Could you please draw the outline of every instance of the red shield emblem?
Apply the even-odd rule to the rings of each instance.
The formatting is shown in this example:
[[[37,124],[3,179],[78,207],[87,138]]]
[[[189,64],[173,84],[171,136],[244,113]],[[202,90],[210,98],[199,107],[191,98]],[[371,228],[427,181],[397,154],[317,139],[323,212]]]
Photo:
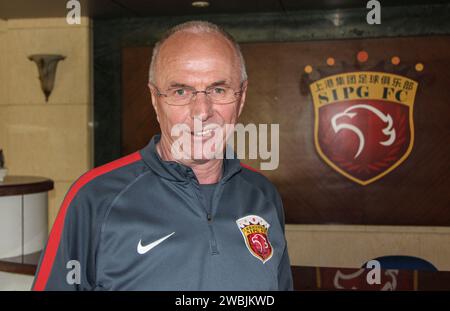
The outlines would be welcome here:
[[[329,81],[340,81],[342,85],[338,86],[333,82],[328,90],[322,80],[314,82],[311,86],[315,110],[315,144],[317,152],[327,164],[346,177],[362,185],[366,185],[382,177],[393,170],[407,158],[412,149],[414,137],[412,111],[417,83],[404,77],[374,72],[362,72],[358,73],[350,73],[328,77]],[[356,78],[348,80],[348,75],[352,75]],[[365,79],[359,79],[358,75],[364,75]],[[391,81],[396,81],[394,88]],[[370,81],[378,81],[371,85]],[[365,83],[356,83],[363,80]],[[350,84],[344,82],[354,81]]]
[[[250,215],[239,219],[236,222],[241,232],[244,239],[246,245],[248,249],[252,255],[260,260],[264,263],[268,261],[272,257],[273,251],[272,247],[268,238],[268,230],[270,226],[264,219],[258,216],[254,215]]]

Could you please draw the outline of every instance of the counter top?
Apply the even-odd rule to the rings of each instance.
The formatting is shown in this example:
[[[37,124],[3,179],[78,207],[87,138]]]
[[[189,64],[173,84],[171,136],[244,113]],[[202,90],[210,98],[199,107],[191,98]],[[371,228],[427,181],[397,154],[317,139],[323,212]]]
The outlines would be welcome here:
[[[54,186],[54,182],[50,179],[44,177],[30,176],[13,176],[6,176],[3,182],[0,182],[0,196],[8,196],[28,194],[44,192],[52,190]]]

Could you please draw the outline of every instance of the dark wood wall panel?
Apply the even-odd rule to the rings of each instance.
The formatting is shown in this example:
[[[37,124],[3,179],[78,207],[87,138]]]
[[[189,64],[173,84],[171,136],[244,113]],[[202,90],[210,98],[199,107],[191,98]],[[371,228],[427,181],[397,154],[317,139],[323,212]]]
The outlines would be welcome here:
[[[159,127],[154,110],[151,104],[151,99],[149,90],[147,86],[148,80],[148,70],[152,51],[152,47],[130,47],[122,49],[122,96],[121,133],[122,137],[121,142],[121,151],[123,155],[131,153],[144,147],[149,141],[154,134],[159,133]]]

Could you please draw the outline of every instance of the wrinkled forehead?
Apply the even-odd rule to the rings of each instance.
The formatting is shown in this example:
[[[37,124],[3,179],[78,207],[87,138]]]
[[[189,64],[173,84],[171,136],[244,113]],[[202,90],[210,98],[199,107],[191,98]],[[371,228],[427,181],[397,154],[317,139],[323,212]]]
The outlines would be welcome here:
[[[222,75],[222,79],[232,80],[239,79],[240,75],[239,59],[232,43],[221,35],[216,33],[194,33],[181,31],[168,38],[161,46],[156,63],[155,71],[157,83],[163,80],[171,79],[176,76],[185,75],[191,75],[193,79],[197,75],[214,73]]]

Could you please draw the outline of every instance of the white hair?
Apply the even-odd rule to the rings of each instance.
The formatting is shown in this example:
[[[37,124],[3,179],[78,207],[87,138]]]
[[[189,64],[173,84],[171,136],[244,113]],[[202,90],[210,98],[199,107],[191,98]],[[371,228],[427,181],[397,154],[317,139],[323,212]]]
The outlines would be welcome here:
[[[214,33],[222,35],[226,39],[232,44],[238,57],[240,63],[241,83],[247,80],[247,75],[246,71],[245,62],[239,45],[236,41],[230,34],[220,27],[215,24],[209,22],[203,21],[190,21],[175,26],[167,31],[159,41],[154,45],[153,52],[149,69],[149,82],[156,84],[155,69],[156,63],[160,49],[161,45],[170,37],[174,34],[180,32],[186,32],[198,34],[201,33]]]

